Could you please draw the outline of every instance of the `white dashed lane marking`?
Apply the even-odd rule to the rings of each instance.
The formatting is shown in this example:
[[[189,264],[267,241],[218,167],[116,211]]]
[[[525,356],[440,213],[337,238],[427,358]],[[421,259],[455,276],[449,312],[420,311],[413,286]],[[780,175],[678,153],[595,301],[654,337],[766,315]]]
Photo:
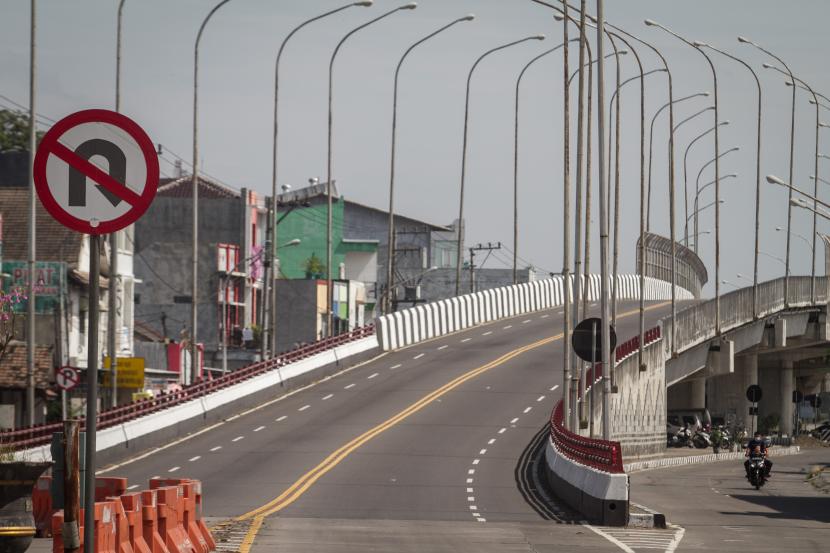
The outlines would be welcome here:
[[[475,474],[475,469],[468,469],[468,474],[471,475]]]
[[[488,441],[488,445],[493,445],[491,444],[495,443],[496,440],[497,439],[493,438]]]
[[[531,320],[530,319],[522,321],[522,324],[526,324],[531,322]]]
[[[128,491],[131,490],[138,488],[141,485],[137,484],[135,484],[128,487],[127,488]]]
[[[438,350],[442,350],[448,347],[448,345],[446,344],[444,345],[443,345],[437,348]]]
[[[487,336],[492,334],[492,331],[488,331],[484,333],[483,332],[482,336]]]
[[[378,373],[373,373],[373,374],[367,377],[367,379],[372,379],[378,376],[380,374]]]
[[[286,419],[287,417],[288,416],[284,415],[276,419],[275,418],[275,422],[280,422]]]
[[[462,343],[465,343],[471,340],[471,338],[466,338],[461,340]]]
[[[540,402],[544,400],[545,398],[545,396],[543,395],[538,398],[537,397],[537,402]]]
[[[202,457],[197,455],[189,459],[189,462],[193,462],[198,460]]]
[[[353,383],[350,384],[344,387],[344,389],[349,389],[355,386],[355,384]]]
[[[474,465],[478,465],[480,461],[479,459],[474,459],[472,463]]]
[[[554,386],[550,388],[550,391],[554,391],[560,386],[558,385],[554,385]]]
[[[548,318],[549,316],[549,314],[545,314],[540,317],[541,319]]]
[[[239,436],[233,439],[232,438],[232,442],[236,442],[241,440],[244,439],[244,436]]]
[[[217,450],[222,449],[222,446],[216,446],[212,448],[209,450],[212,452],[219,451]]]
[[[397,364],[395,365],[391,367],[390,366],[390,370],[393,370],[401,367],[403,365],[399,364]]]
[[[419,359],[425,355],[424,353],[421,353],[413,357],[413,360],[415,360]]]
[[[266,428],[265,426],[259,426],[252,431],[257,432],[258,432]]]
[[[322,398],[323,401],[327,400],[333,397],[334,394],[328,394]]]
[[[487,449],[481,449],[479,453],[479,455],[485,455],[487,451]]]
[[[520,419],[517,417],[513,419],[510,422],[510,424],[514,424]]]
[[[528,407],[524,409],[523,414],[526,414],[532,410],[532,407]]]
[[[307,404],[298,409],[298,411],[303,411],[311,407]]]
[[[512,325],[507,325],[503,327],[503,330],[506,330],[512,328]]]
[[[504,428],[501,428],[498,432],[498,434],[502,434],[508,429]],[[519,419],[515,419],[513,420],[517,420]]]
[[[180,466],[175,466],[168,470],[168,473],[170,473],[178,471],[180,468]]]

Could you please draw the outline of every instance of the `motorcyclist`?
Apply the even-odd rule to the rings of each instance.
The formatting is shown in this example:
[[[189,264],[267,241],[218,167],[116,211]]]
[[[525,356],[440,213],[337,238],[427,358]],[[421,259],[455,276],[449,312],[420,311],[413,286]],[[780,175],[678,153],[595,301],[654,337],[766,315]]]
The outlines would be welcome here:
[[[764,440],[761,432],[757,431],[754,435],[754,438],[749,441],[746,447],[745,454],[748,458],[744,464],[747,477],[749,479],[750,462],[749,457],[759,455],[764,457],[765,475],[768,479],[770,476],[771,470],[773,463],[768,458],[766,441]]]

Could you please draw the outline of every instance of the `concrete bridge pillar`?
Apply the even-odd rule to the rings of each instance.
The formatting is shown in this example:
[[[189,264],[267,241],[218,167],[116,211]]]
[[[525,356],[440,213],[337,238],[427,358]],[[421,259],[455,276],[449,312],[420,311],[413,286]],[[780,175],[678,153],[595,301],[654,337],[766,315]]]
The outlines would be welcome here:
[[[745,391],[751,385],[758,384],[758,358],[757,354],[751,354],[740,357],[742,378],[742,389],[740,392],[740,404],[743,405],[742,416],[739,416],[738,420],[743,420],[744,427],[748,433],[753,427],[753,418],[749,413],[752,404],[746,399]]]
[[[793,360],[786,357],[782,361],[782,368],[780,372],[780,418],[779,429],[781,434],[792,435],[793,427],[794,405],[792,402],[792,395],[794,388],[794,379]]]
[[[690,408],[695,410],[699,409],[701,410],[706,408],[706,378],[700,378],[691,381],[690,386]]]

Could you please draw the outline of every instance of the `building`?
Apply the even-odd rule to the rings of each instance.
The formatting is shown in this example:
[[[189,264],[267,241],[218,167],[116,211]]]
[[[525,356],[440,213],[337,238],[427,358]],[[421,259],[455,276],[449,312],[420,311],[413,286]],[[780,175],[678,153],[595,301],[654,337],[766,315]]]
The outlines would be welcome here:
[[[87,368],[87,337],[89,318],[88,286],[89,282],[89,237],[67,229],[52,218],[38,201],[36,215],[36,303],[35,340],[38,347],[37,359],[40,364],[45,363],[42,348],[50,350],[48,382],[54,382],[54,367],[68,365],[80,369]],[[27,260],[28,256],[28,188],[0,187],[0,218],[2,222],[2,287],[5,292],[15,289],[25,289],[29,280]],[[119,233],[118,252],[118,304],[120,308],[116,315],[118,357],[130,357],[133,352],[133,315],[132,228]],[[102,355],[109,355],[106,350],[108,321],[109,249],[106,245],[101,257],[99,340]],[[25,344],[14,348],[14,353],[0,360],[0,372],[14,371],[12,365],[19,356],[21,347],[25,351],[26,325],[22,324],[27,308],[26,301],[17,305],[21,323],[14,337]],[[15,403],[14,420],[21,421],[22,403]],[[1,396],[0,403],[10,405],[8,396]],[[42,405],[36,414],[36,418],[42,419]],[[38,365],[38,371],[47,369]],[[38,376],[38,383],[45,381]]]
[[[262,306],[263,258],[266,218],[265,199],[246,189],[236,190],[205,176],[199,177],[198,279],[198,342],[203,345],[204,357],[199,364],[209,367],[222,367],[223,335],[228,347],[229,367],[242,366],[257,359],[257,343]],[[192,176],[182,175],[177,178],[161,180],[157,196],[144,216],[137,222],[135,235],[136,273],[141,282],[136,289],[135,300],[136,318],[144,335],[158,335],[168,342],[180,343],[189,341],[191,325],[192,277]],[[166,352],[152,358],[166,358],[167,343],[155,343]],[[146,342],[141,347],[148,350],[154,342]],[[244,340],[250,333],[254,334],[253,339]],[[182,354],[189,359],[186,347]]]

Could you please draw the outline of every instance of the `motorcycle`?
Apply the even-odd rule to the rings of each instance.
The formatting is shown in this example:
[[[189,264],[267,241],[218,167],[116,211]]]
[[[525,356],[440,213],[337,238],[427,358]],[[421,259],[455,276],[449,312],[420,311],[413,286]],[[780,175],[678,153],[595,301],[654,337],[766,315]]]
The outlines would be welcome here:
[[[719,454],[722,449],[727,451],[731,448],[732,442],[732,438],[727,428],[720,427],[716,427],[710,435],[712,442],[712,446],[714,454]]]
[[[672,447],[693,447],[692,442],[692,432],[687,428],[680,428],[674,435],[668,434],[667,446]]]
[[[766,470],[763,455],[751,455],[749,461],[749,481],[757,490],[765,484],[766,480]]]
[[[702,429],[698,429],[694,434],[692,438],[692,443],[695,448],[702,449],[712,447],[712,441],[710,437],[709,433]]]

